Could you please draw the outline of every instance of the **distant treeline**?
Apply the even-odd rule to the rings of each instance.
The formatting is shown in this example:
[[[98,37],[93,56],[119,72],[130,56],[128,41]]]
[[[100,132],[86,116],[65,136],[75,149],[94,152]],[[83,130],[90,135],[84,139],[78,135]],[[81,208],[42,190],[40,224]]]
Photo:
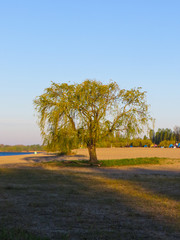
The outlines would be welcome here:
[[[110,147],[131,147],[129,146],[138,147],[143,147],[145,146],[150,147],[155,145],[155,144],[160,147],[169,147],[170,144],[180,143],[180,127],[176,126],[175,126],[173,130],[172,130],[168,128],[164,129],[159,128],[157,132],[153,131],[155,130],[150,130],[149,135],[150,136],[145,136],[142,138],[129,138],[125,136],[120,135],[119,133],[113,134],[112,134],[104,139],[99,139],[98,144],[97,142],[97,147],[107,148]],[[71,149],[80,148],[85,148],[85,147],[81,142],[76,139],[71,139],[67,134],[62,136],[61,137],[60,135],[58,144],[54,145],[45,146],[37,144],[35,145],[27,145],[29,146],[21,145],[15,145],[13,146],[0,144],[0,151],[3,152],[10,152],[33,151],[49,151],[62,152],[66,153],[71,151],[68,149],[68,145],[72,144],[71,145]]]
[[[150,130],[150,135],[149,137],[152,142],[158,145],[163,141],[171,141],[175,143],[176,142],[180,142],[180,128],[179,126],[175,126],[173,130],[172,130],[168,128],[164,129],[165,128],[161,129],[159,128],[157,132],[153,131],[155,130]]]
[[[135,138],[131,139],[124,137],[114,136],[112,136],[104,140],[99,142],[97,145],[97,147],[131,147],[129,146],[137,147],[144,147],[146,144],[149,148],[152,144],[152,141],[145,136],[144,139],[140,138]]]
[[[175,126],[173,130],[172,130],[168,128],[164,129],[165,128],[160,129],[160,127],[156,133],[154,130],[150,130],[149,135],[150,136],[145,136],[142,138],[128,138],[124,136],[124,137],[118,134],[109,136],[105,139],[97,144],[98,147],[126,147],[130,146],[137,147],[141,147],[148,146],[148,147],[156,145],[160,147],[169,147],[170,144],[180,143],[180,127],[176,126]]]
[[[11,146],[9,145],[5,145],[1,144],[0,147],[0,152],[17,152],[28,151],[26,152],[33,151],[43,151],[44,149],[44,147],[38,144],[32,145],[26,145],[28,146],[22,145],[15,145]]]
[[[134,137],[134,138],[121,135],[119,132],[110,135],[105,138],[101,139],[97,142],[97,147],[105,148],[116,147],[145,147],[143,146],[152,147],[156,146],[161,147],[169,147],[170,144],[180,143],[180,127],[175,126],[174,130],[172,130],[167,128],[165,129],[160,129],[156,132],[150,129],[149,136],[145,136],[142,138],[138,137]],[[54,145],[47,145],[43,148],[47,151],[52,151],[64,153],[69,153],[71,148],[72,149],[81,148],[85,148],[86,146],[76,138],[72,138],[66,134],[59,136],[59,141]],[[69,149],[68,146],[72,146]]]

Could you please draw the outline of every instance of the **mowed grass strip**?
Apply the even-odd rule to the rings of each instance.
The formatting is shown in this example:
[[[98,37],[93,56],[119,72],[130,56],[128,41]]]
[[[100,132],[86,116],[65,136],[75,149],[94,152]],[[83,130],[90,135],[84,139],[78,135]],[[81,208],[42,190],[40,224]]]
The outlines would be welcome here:
[[[158,164],[163,163],[161,162],[165,159],[163,158],[159,158],[153,157],[155,158],[138,158],[124,159],[108,160],[101,160],[99,161],[101,166],[105,167],[122,166],[131,166],[135,165],[150,164]]]
[[[92,165],[95,166],[110,167],[125,166],[129,166],[149,164],[155,165],[153,164],[159,164],[163,163],[164,160],[166,160],[166,158],[160,158],[155,157],[151,158],[137,158],[125,159],[99,160],[97,165]],[[91,166],[88,160],[66,160],[64,161],[53,161],[38,163],[38,165],[48,166],[67,167],[89,167]]]

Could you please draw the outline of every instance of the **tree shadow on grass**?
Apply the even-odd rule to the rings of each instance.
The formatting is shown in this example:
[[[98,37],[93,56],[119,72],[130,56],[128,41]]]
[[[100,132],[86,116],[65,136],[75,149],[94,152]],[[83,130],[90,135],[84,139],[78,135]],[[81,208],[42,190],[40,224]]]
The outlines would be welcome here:
[[[159,204],[150,196],[148,200],[146,195],[141,195],[142,188],[133,183],[131,176],[127,178],[119,176],[118,180],[114,179],[113,175],[99,168],[85,169],[66,169],[62,168],[57,170],[37,169],[0,169],[0,189],[1,193],[0,198],[1,203],[0,208],[0,223],[12,227],[20,227],[39,234],[48,236],[51,239],[85,239],[89,240],[102,239],[100,240],[111,239],[115,240],[123,239],[127,240],[134,239],[178,239],[179,233],[175,227],[172,218],[168,222],[166,214],[159,216],[159,212],[154,212],[154,203]]]
[[[69,161],[76,160],[86,160],[88,159],[86,155],[75,154],[73,155],[64,155],[60,156],[56,155],[44,156],[37,156],[39,155],[31,157],[30,156],[22,158],[24,159],[22,160],[26,160],[28,162],[40,163],[53,161],[66,161],[71,160]]]
[[[164,196],[173,200],[179,201],[180,199],[180,172],[176,170],[177,171],[169,170],[163,170],[159,169],[157,170],[153,169],[149,169],[141,167],[129,167],[128,169],[118,168],[112,168],[108,169],[104,168],[97,168],[96,171],[106,177],[113,179],[126,179],[134,184],[135,184],[139,185],[155,194],[159,194],[164,195]]]

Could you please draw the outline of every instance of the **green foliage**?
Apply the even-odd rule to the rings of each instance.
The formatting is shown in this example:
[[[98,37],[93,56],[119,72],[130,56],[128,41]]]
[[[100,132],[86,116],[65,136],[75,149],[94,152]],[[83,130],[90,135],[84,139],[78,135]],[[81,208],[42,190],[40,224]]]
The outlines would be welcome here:
[[[52,83],[51,87],[45,89],[45,92],[34,100],[34,104],[38,114],[41,133],[44,140],[44,144],[51,150],[70,151],[75,146],[85,145],[89,148],[90,160],[97,161],[96,152],[96,145],[104,140],[103,139],[117,131],[122,132],[129,137],[142,131],[144,124],[145,126],[150,118],[148,111],[148,106],[146,103],[146,93],[141,91],[141,88],[135,88],[130,90],[120,89],[116,82],[112,82],[107,85],[97,81],[86,80],[80,84],[76,84],[70,85],[65,83],[61,84]]]
[[[176,142],[180,142],[180,127],[179,126],[175,126],[174,129],[174,134]]]
[[[127,147],[131,146],[136,147],[144,147],[146,144],[149,148],[152,144],[152,141],[149,139],[133,138],[134,139],[123,138],[119,138],[114,137],[107,139],[98,143],[97,146],[98,147]]]
[[[118,136],[119,135],[115,136],[112,135],[108,136],[103,139],[97,143],[97,147],[105,148],[110,147],[125,147],[129,146],[129,139],[124,137]]]
[[[44,149],[44,147],[40,145],[36,144],[37,145],[26,145],[28,146],[20,145],[15,145],[11,146],[9,145],[5,145],[1,144],[0,147],[0,152],[14,152],[29,151],[43,151]]]
[[[150,138],[152,142],[160,146],[163,146],[164,143],[164,146],[167,146],[169,140],[170,141],[171,141],[173,145],[175,141],[178,142],[180,142],[180,127],[176,126],[174,127],[174,131],[168,128],[164,129],[165,128],[159,128],[157,132],[153,132],[155,131],[151,129],[149,135]],[[162,141],[163,143],[161,143]]]
[[[131,159],[126,159],[110,160],[103,160],[99,161],[99,162],[102,167],[125,166],[129,166],[145,164],[160,164],[161,160],[160,158],[133,158]]]
[[[62,131],[58,131],[56,136],[56,140],[55,141],[51,140],[54,139],[52,135],[54,133],[52,132],[47,136],[45,140],[46,145],[45,146],[45,150],[50,151],[56,151],[54,152],[60,151],[60,153],[68,154],[72,151],[70,150],[73,149],[78,148],[78,142],[77,135],[74,133],[73,135],[73,129],[71,132],[70,129],[64,128],[60,130]]]
[[[171,140],[171,141],[175,140],[175,136],[174,132],[170,129],[166,128],[167,129],[161,129],[159,128],[157,132],[155,134],[155,143],[159,145],[160,142],[166,140]]]
[[[159,145],[161,147],[163,147],[168,148],[170,144],[173,144],[174,146],[175,142],[174,140],[164,140],[160,142]]]
[[[155,132],[152,128],[149,132],[149,138],[154,144],[155,142]]]
[[[144,147],[146,144],[149,148],[152,144],[152,141],[149,139],[143,139],[137,138],[139,139],[133,139],[130,141],[130,145],[134,147]]]

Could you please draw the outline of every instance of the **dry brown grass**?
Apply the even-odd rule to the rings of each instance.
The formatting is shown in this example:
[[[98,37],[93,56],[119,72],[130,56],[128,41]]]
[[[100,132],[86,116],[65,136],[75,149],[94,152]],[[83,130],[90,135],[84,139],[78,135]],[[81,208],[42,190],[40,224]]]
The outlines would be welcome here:
[[[41,169],[31,168],[33,169],[4,168],[0,169],[0,225],[11,228],[16,227],[38,234],[42,236],[47,236],[51,239],[86,239],[90,240],[101,239],[127,240],[136,239],[164,239],[172,240],[179,239],[180,235],[180,205],[179,201],[180,193],[180,176],[178,172],[174,172],[170,170],[166,172],[160,170],[155,173],[151,169],[127,168],[121,168],[108,169],[98,168],[71,168]]]
[[[167,160],[165,165],[151,165],[111,168],[57,168],[44,169],[39,167],[37,169],[32,163],[40,161],[48,161],[56,158],[53,156],[20,156],[18,164],[3,164],[0,170],[0,226],[8,228],[17,227],[43,236],[47,236],[53,240],[66,239],[103,240],[107,239],[120,240],[160,239],[161,240],[175,240],[180,239],[180,163],[176,154],[180,153],[179,149],[167,149],[166,154],[172,152],[171,159],[174,157],[174,160]],[[116,158],[117,154],[123,153],[127,149],[99,149],[98,155],[108,157],[104,151],[114,151],[114,155],[111,153]],[[77,152],[76,158],[82,158],[86,156],[83,149]],[[147,154],[148,151],[141,149],[134,149],[133,153],[140,151]],[[157,153],[152,148],[153,154]],[[131,157],[132,152],[127,157]],[[133,157],[141,157],[137,155]]]

